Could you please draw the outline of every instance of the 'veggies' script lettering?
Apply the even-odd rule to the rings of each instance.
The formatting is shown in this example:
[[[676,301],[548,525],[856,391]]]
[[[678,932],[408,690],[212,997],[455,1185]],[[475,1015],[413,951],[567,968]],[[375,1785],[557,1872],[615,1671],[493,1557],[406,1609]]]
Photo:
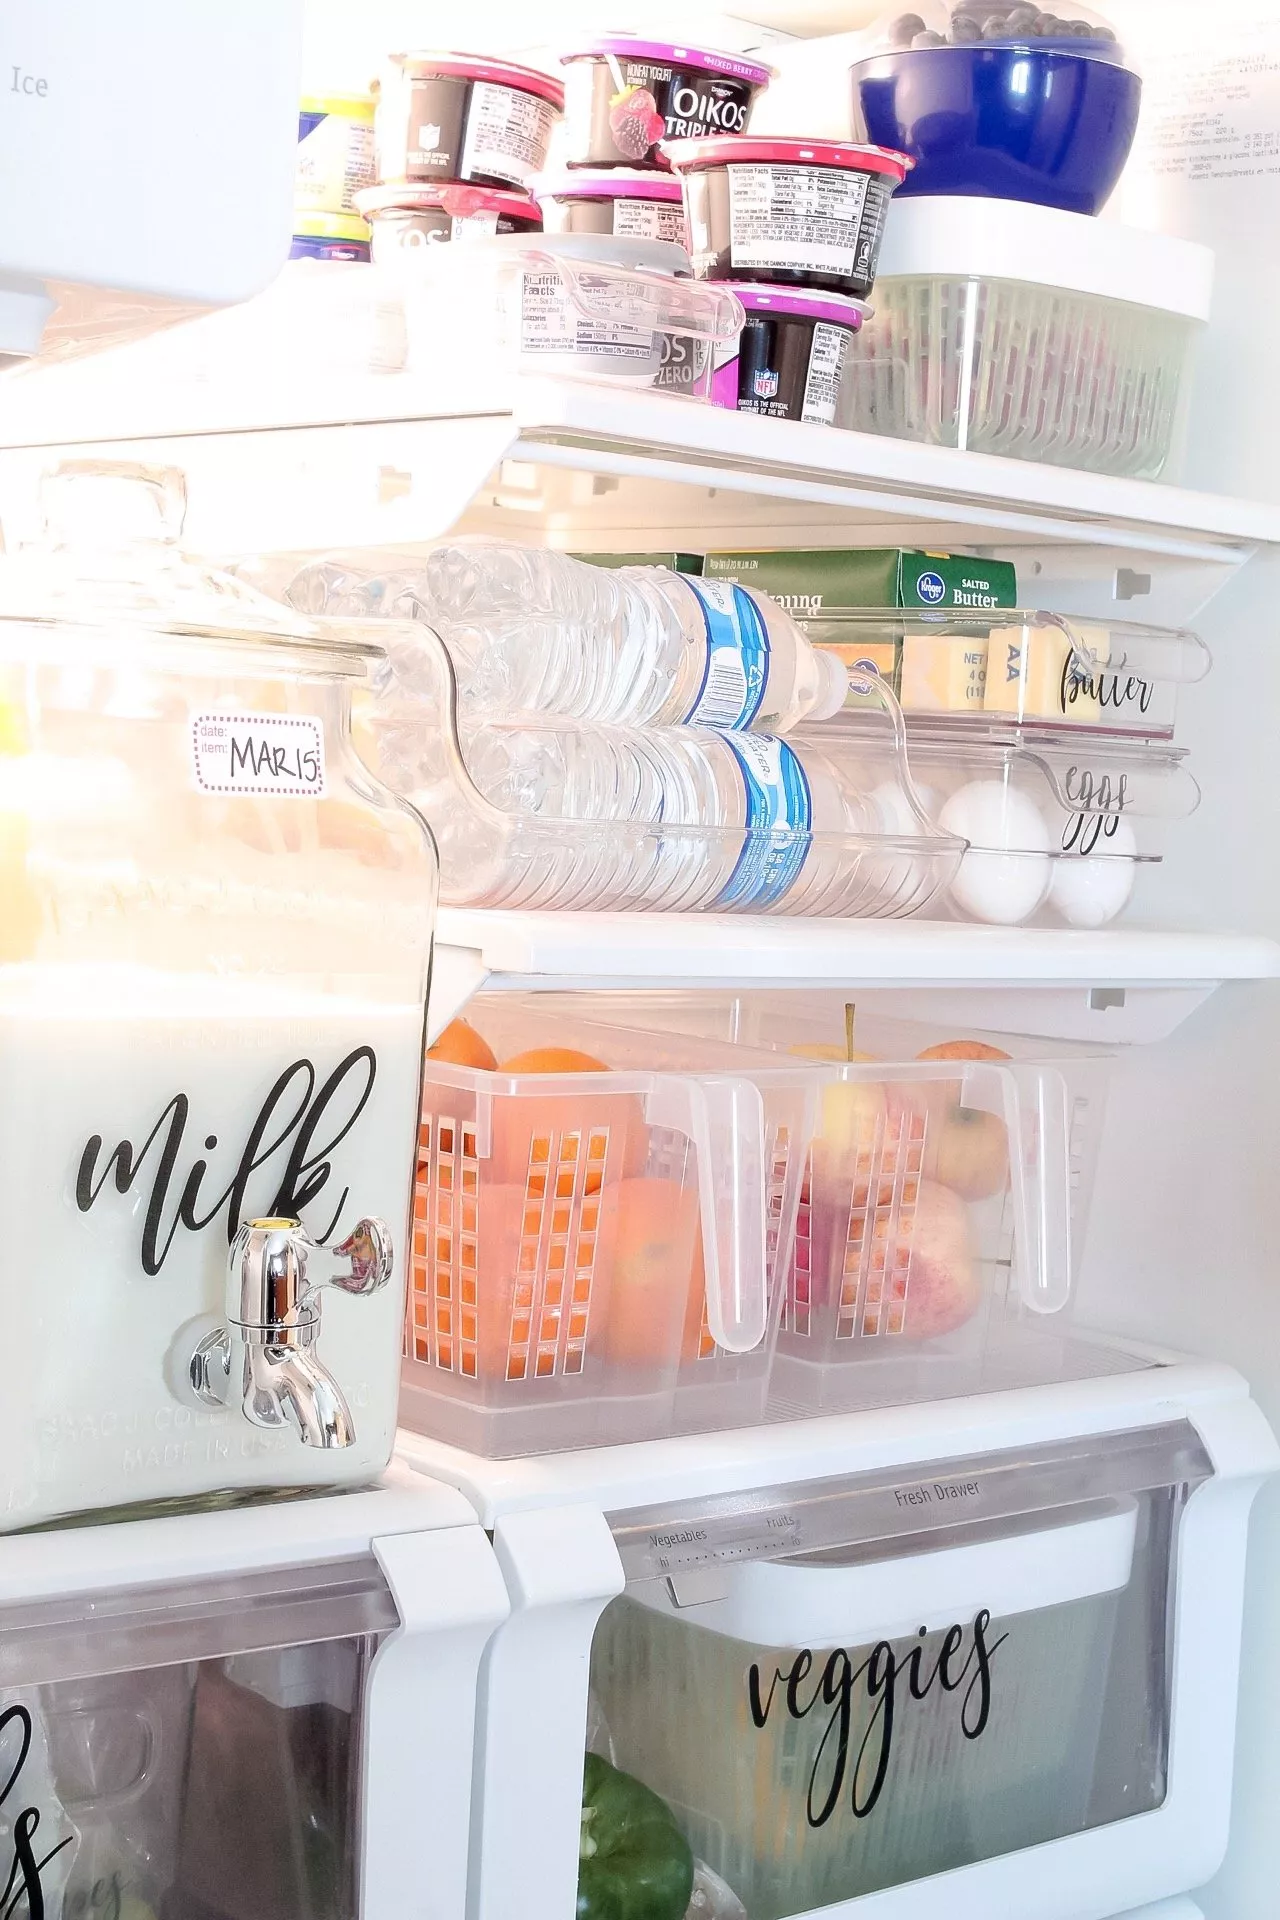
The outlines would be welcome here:
[[[41,1874],[54,1857],[73,1842],[70,1833],[42,1857],[38,1857],[35,1840],[42,1819],[37,1808],[29,1807],[8,1819],[13,1851],[13,1857],[0,1897],[0,1920],[8,1920],[25,1903],[28,1920],[45,1920],[46,1910]],[[0,1713],[0,1750],[6,1750],[11,1741],[10,1728],[17,1728],[18,1755],[0,1792],[0,1807],[4,1807],[20,1779],[30,1752],[33,1730],[32,1716],[25,1706],[15,1703]]]
[[[855,1819],[867,1817],[878,1803],[886,1780],[898,1715],[912,1703],[924,1702],[937,1687],[947,1694],[962,1692],[958,1713],[964,1738],[977,1740],[987,1727],[991,1708],[991,1662],[1008,1635],[989,1640],[991,1614],[980,1610],[969,1631],[957,1624],[946,1629],[935,1661],[928,1667],[927,1629],[920,1628],[917,1643],[901,1654],[887,1641],[879,1641],[856,1668],[847,1650],[838,1648],[825,1655],[819,1668],[813,1651],[801,1650],[788,1668],[777,1668],[764,1691],[760,1666],[753,1662],[747,1674],[748,1703],[753,1725],[763,1732],[776,1709],[795,1722],[827,1713],[807,1787],[806,1818],[812,1828],[825,1826],[846,1796]],[[872,1710],[856,1752],[852,1752],[855,1702],[864,1695]]]
[[[269,1216],[297,1217],[328,1185],[332,1172],[330,1156],[354,1128],[370,1099],[377,1072],[376,1053],[366,1044],[348,1054],[321,1085],[315,1064],[300,1058],[283,1071],[267,1095],[249,1130],[232,1181],[213,1198],[203,1191],[208,1162],[203,1156],[194,1158],[182,1176],[191,1099],[181,1091],[171,1098],[140,1145],[122,1139],[100,1164],[104,1143],[102,1134],[90,1136],[80,1158],[75,1188],[77,1208],[87,1214],[112,1180],[117,1194],[128,1194],[147,1177],[151,1181],[141,1243],[141,1264],[148,1275],[160,1273],[180,1227],[196,1233],[208,1228],[225,1209],[229,1245],[242,1219],[248,1185],[254,1173],[287,1147],[288,1157],[273,1199],[264,1211]],[[332,1238],[349,1196],[344,1186],[325,1231],[312,1236],[322,1244]],[[211,1153],[218,1145],[217,1133],[204,1136],[204,1150]],[[180,1180],[181,1186],[174,1206],[170,1198]]]

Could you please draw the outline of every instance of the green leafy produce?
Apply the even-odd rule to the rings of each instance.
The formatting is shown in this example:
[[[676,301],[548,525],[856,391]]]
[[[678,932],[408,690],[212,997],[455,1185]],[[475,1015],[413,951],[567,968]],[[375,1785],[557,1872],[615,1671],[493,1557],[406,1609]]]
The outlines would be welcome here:
[[[637,1779],[615,1768],[595,1753],[586,1754],[576,1920],[685,1920],[693,1888],[694,1865],[691,1851],[667,1804]]]

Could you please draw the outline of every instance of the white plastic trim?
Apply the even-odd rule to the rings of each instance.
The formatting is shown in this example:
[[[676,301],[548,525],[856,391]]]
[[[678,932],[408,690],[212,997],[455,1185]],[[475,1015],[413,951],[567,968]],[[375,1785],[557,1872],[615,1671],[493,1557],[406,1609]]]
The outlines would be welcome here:
[[[479,1666],[489,1636],[510,1611],[506,1590],[494,1553],[480,1528],[393,1535],[371,1543],[400,1612],[401,1625],[383,1642],[373,1661],[366,1694],[363,1751],[360,1920],[459,1920],[465,1908]]]
[[[482,1741],[477,1771],[472,1883],[466,1920],[503,1920],[543,1914],[565,1920],[574,1910],[577,1884],[579,1823],[591,1642],[601,1611],[624,1586],[621,1564],[608,1527],[597,1508],[565,1506],[508,1517],[494,1529],[494,1549],[511,1593],[513,1616],[492,1640],[484,1662],[479,1711]]]
[[[1094,218],[1013,201],[948,196],[895,199],[879,262],[878,278],[925,277],[951,280],[996,279],[1064,289],[1178,314],[1202,323],[1209,320],[1215,259],[1210,247]]]

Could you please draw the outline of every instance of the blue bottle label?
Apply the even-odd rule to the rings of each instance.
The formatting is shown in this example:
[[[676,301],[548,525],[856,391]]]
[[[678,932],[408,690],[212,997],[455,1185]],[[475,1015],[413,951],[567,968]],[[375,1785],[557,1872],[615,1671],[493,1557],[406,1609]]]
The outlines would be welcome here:
[[[792,749],[783,741],[767,735],[743,735],[726,739],[742,774],[745,797],[745,836],[743,848],[731,876],[713,905],[719,909],[766,909],[778,903],[798,880],[812,841],[812,795],[803,767]]]
[[[707,655],[702,684],[686,718],[688,722],[718,729],[735,730],[750,728],[760,710],[768,682],[770,644],[763,616],[749,594],[735,583],[685,577],[685,583],[696,595],[702,608],[707,638]]]

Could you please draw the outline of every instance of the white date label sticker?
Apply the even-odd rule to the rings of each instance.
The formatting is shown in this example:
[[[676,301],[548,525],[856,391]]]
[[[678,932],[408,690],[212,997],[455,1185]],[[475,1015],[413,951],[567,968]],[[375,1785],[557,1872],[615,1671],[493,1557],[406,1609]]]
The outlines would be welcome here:
[[[217,711],[196,714],[191,721],[192,763],[197,788],[208,794],[316,799],[326,794],[326,776],[323,727],[314,716]]]

